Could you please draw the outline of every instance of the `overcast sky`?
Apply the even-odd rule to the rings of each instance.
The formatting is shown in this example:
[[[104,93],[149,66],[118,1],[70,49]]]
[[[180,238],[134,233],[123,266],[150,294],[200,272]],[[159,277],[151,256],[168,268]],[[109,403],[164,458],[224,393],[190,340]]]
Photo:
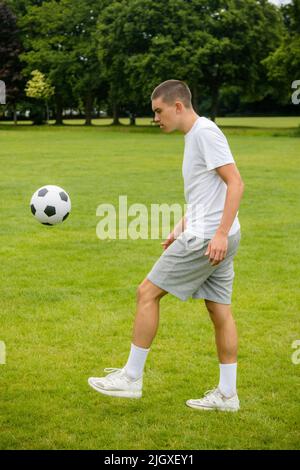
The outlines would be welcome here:
[[[275,4],[278,5],[290,3],[291,0],[269,0],[270,2]]]

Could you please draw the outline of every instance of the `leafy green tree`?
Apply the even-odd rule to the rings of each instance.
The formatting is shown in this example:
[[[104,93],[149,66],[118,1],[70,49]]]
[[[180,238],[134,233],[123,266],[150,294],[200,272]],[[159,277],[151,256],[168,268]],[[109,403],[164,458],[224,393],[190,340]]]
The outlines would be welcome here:
[[[136,67],[145,87],[145,82],[150,76],[150,81],[155,77],[156,83],[171,76],[186,80],[191,88],[194,99],[194,105],[197,110],[199,102],[209,96],[211,101],[210,114],[212,120],[216,117],[219,105],[220,93],[224,87],[235,87],[240,93],[253,99],[260,99],[267,91],[265,89],[266,73],[261,61],[279,44],[282,24],[281,15],[275,7],[264,0],[217,0],[208,2],[204,0],[192,0],[188,2],[182,2],[176,0],[168,2],[169,8],[167,15],[167,20],[160,24],[155,33],[148,30],[146,34],[151,37],[149,49],[145,51],[138,51],[131,56],[128,62]],[[144,2],[135,0],[140,3],[141,9]],[[157,8],[161,7],[158,1]],[[144,17],[149,13],[144,12]]]
[[[54,88],[44,74],[37,70],[34,70],[31,74],[33,78],[29,80],[26,85],[25,90],[27,96],[35,99],[40,100],[46,104],[46,110],[47,122],[49,121],[49,117],[48,102],[49,98],[54,94]]]
[[[64,22],[64,15],[61,14],[61,6],[53,0],[44,2],[39,6],[29,6],[25,15],[20,19],[19,23],[22,29],[25,52],[21,55],[26,65],[24,72],[29,78],[32,70],[37,69],[46,74],[55,86],[55,94],[54,99],[56,111],[56,124],[63,124],[63,108],[70,96],[71,91],[68,82],[68,68],[70,65],[70,59],[67,48],[65,46],[67,32],[67,28]]]
[[[181,0],[176,1],[140,0],[113,0],[100,14],[98,21],[97,35],[99,59],[104,76],[109,88],[109,98],[113,111],[114,125],[119,123],[118,117],[120,110],[126,108],[130,111],[131,123],[135,123],[134,116],[142,107],[149,106],[150,94],[154,86],[165,77],[170,78],[171,72],[176,72],[178,65],[168,59],[166,68],[164,58],[162,54],[157,57],[156,68],[152,68],[153,54],[153,45],[155,41],[159,42],[162,36],[169,54],[174,46],[174,41],[180,37],[182,11],[186,10],[188,2]],[[177,37],[169,39],[170,31],[177,31]]]
[[[22,96],[22,89],[24,85],[24,81],[21,73],[22,67],[19,56],[22,50],[22,46],[20,38],[20,33],[17,24],[17,19],[8,4],[0,1],[0,80],[4,81],[6,86],[6,103],[13,108],[14,114],[14,121],[17,122],[16,115],[16,107],[18,100],[20,100]]]
[[[19,17],[23,16],[26,12],[27,8],[34,5],[39,6],[43,3],[44,0],[6,0],[6,2],[11,8],[18,17]]]
[[[211,118],[214,120],[218,112],[221,88],[230,87],[239,87],[241,94],[253,100],[261,99],[268,90],[265,86],[266,76],[262,61],[270,52],[276,48],[280,40],[281,28],[281,17],[275,6],[264,0],[220,0],[213,3],[205,22],[204,31],[209,34],[209,39],[202,44],[198,44],[197,54],[202,74],[202,83],[208,91],[211,101]]]
[[[103,77],[108,84],[108,98],[112,107],[113,117],[113,124],[119,124],[119,109],[126,100],[124,93],[126,88],[125,69],[126,51],[124,47],[123,33],[126,22],[126,13],[128,6],[127,2],[122,0],[113,0],[103,9],[98,18],[97,30],[95,36],[97,40],[98,54],[101,72]]]
[[[103,99],[107,97],[107,87],[101,69],[97,53],[97,47],[95,35],[99,13],[104,5],[108,3],[103,0],[99,1],[83,0],[69,0],[73,14],[73,19],[74,27],[69,38],[69,45],[73,61],[70,70],[72,82],[72,89],[75,96],[83,101],[84,105],[86,119],[85,124],[90,126],[91,122],[93,109],[96,98]]]
[[[97,32],[100,62],[110,89],[110,98],[114,105],[115,122],[117,122],[117,110],[126,103],[142,105],[147,101],[154,86],[170,77],[186,80],[192,90],[194,107],[198,110],[199,103],[205,99],[210,98],[210,113],[212,120],[217,115],[221,90],[230,87],[253,100],[259,99],[266,94],[269,89],[266,85],[266,73],[262,61],[280,42],[282,20],[279,10],[265,0],[193,0],[187,1],[181,0],[133,0],[129,1],[114,0],[100,14]]]
[[[264,61],[264,63],[268,71],[268,78],[273,85],[274,94],[275,94],[279,102],[283,104],[290,103],[292,91],[291,85],[296,80],[300,80],[300,0],[294,0],[293,2],[283,7],[282,10],[285,26],[285,31],[282,37],[282,41],[278,48],[269,55]]]
[[[101,9],[102,1],[80,0],[63,0],[59,2],[49,0],[44,2],[39,6],[29,6],[27,12],[20,22],[22,26],[24,41],[26,52],[21,56],[27,65],[24,72],[28,75],[35,67],[47,75],[55,87],[56,124],[62,124],[62,108],[80,97],[84,98],[87,116],[87,123],[90,123],[91,113],[94,97],[102,83],[97,56],[92,35],[95,28],[99,9]]]
[[[267,77],[267,66],[264,60],[279,46],[283,28],[281,10],[265,0],[141,0],[27,0],[8,0],[21,14],[20,23],[26,52],[22,56],[26,64],[24,71],[28,78],[33,69],[37,69],[46,74],[55,86],[56,123],[62,123],[62,109],[74,102],[85,103],[86,124],[90,124],[94,102],[108,98],[116,124],[120,112],[127,110],[131,116],[131,123],[135,123],[134,116],[142,109],[149,108],[150,91],[160,82],[169,78],[177,78],[187,81],[192,90],[194,107],[209,101],[210,115],[214,119],[218,112],[220,96],[234,94],[252,101],[263,99],[271,90],[271,84]],[[285,21],[294,24],[293,18],[286,13]]]

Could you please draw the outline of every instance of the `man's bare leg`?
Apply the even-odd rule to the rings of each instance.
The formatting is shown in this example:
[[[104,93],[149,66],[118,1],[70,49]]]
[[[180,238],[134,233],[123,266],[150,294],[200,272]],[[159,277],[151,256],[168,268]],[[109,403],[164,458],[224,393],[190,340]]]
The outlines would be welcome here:
[[[220,374],[220,378],[218,387],[224,396],[229,397],[236,395],[236,383],[237,363],[238,337],[235,322],[232,315],[231,307],[232,306],[211,301],[205,299],[205,303],[211,319],[214,325],[217,351],[219,360]]]
[[[153,284],[153,283],[146,278],[140,285],[137,292],[137,307],[135,320],[133,329],[131,349],[125,368],[127,375],[133,379],[137,379],[141,377],[143,373],[145,363],[152,343],[157,331],[159,323],[159,305],[160,299],[168,293]]]
[[[127,398],[140,398],[142,395],[142,379],[144,367],[150,347],[158,329],[159,319],[159,301],[167,292],[154,285],[151,281],[145,279],[138,288],[137,295],[137,308],[133,331],[131,348],[126,365],[121,369],[114,369],[105,377],[90,377],[88,381],[89,385],[95,390],[105,395]]]
[[[215,328],[215,336],[217,351],[220,364],[229,364],[237,362],[238,340],[236,325],[232,315],[231,305],[222,304],[211,301],[205,299],[205,304]]]
[[[146,278],[139,286],[137,292],[137,307],[135,320],[133,329],[132,342],[135,345],[141,348],[150,348],[157,331],[159,323],[159,303],[161,298],[167,294],[167,292],[154,285],[153,283]]]
[[[237,338],[237,333],[235,323],[232,316],[230,305],[222,304],[205,299],[205,303],[215,328],[215,334],[217,350],[220,363],[220,378],[218,387],[208,392],[201,399],[189,399],[186,403],[189,407],[201,410],[214,410],[216,409],[224,411],[238,411],[240,406],[236,390],[237,350],[238,345]]]

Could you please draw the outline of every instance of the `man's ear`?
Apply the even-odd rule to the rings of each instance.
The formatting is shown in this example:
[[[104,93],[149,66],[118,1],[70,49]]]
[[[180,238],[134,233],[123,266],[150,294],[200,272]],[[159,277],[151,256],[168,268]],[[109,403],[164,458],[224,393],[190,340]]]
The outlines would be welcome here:
[[[175,106],[176,114],[177,114],[181,113],[183,109],[183,103],[179,101],[177,101],[175,102]]]

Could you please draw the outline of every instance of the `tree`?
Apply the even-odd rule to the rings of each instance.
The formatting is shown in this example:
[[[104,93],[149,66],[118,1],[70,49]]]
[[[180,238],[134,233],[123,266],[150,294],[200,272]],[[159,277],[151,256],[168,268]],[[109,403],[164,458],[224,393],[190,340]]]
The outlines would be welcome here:
[[[210,97],[210,117],[215,120],[218,110],[221,90],[233,86],[250,99],[261,99],[270,88],[266,85],[266,73],[261,61],[279,45],[282,22],[279,10],[265,0],[188,0],[167,0],[163,2],[159,0],[114,0],[100,15],[97,33],[99,56],[106,79],[110,85],[110,97],[114,105],[115,111],[126,103],[132,106],[148,101],[153,87],[162,81],[171,78],[176,78],[187,81],[192,91],[194,108],[198,111],[198,106],[203,97]]]
[[[28,76],[33,69],[37,68],[47,75],[55,87],[56,124],[62,124],[62,115],[63,107],[81,96],[84,100],[87,118],[86,124],[90,124],[94,97],[101,84],[101,76],[96,52],[92,37],[92,33],[96,26],[97,12],[101,7],[103,1],[79,0],[63,0],[59,2],[49,0],[44,2],[39,6],[29,6],[26,14],[21,20],[26,51],[22,56],[27,65],[25,72]]]
[[[16,103],[22,96],[22,90],[24,83],[24,81],[21,73],[22,67],[19,56],[22,50],[21,40],[16,17],[6,3],[0,1],[0,22],[1,26],[0,31],[0,79],[5,82],[6,88],[6,100],[7,104],[12,106],[14,113],[14,121],[17,122],[16,113]]]
[[[205,30],[211,38],[198,49],[199,61],[204,80],[202,81],[208,89],[211,100],[211,118],[214,120],[218,113],[220,93],[223,87],[238,86],[241,94],[251,100],[259,100],[267,93],[265,69],[261,61],[268,56],[269,52],[275,49],[280,41],[282,19],[276,7],[265,0],[221,0],[216,2],[214,6],[209,13]]]
[[[285,31],[282,36],[282,40],[279,46],[276,50],[271,52],[269,56],[264,61],[264,65],[266,66],[268,73],[268,78],[273,85],[274,93],[280,103],[285,104],[290,103],[292,91],[291,86],[293,81],[300,80],[300,0],[294,0],[292,3],[282,7],[285,27]]]
[[[181,29],[183,25],[182,20],[189,7],[189,2],[182,0],[173,1],[168,0],[163,2],[156,0],[113,0],[107,7],[103,9],[99,17],[97,30],[98,52],[100,62],[104,77],[109,85],[109,99],[113,110],[114,124],[119,124],[119,113],[121,109],[127,109],[131,118],[131,124],[135,123],[135,116],[139,109],[147,106],[149,109],[150,94],[154,86],[164,79],[170,78],[171,74],[176,75],[179,65],[179,61],[173,61],[162,54],[160,49],[157,57],[154,57],[156,47],[163,40],[167,55],[171,55],[177,41],[183,33]]]
[[[6,0],[6,2],[10,7],[16,15],[17,17],[21,17],[25,14],[28,7],[34,5],[38,6],[42,4],[44,0]]]
[[[91,124],[92,111],[95,100],[108,98],[115,124],[119,123],[119,113],[125,111],[130,113],[132,125],[140,109],[150,109],[150,94],[154,87],[162,81],[171,78],[185,79],[192,91],[195,110],[204,102],[209,103],[211,119],[217,115],[221,96],[231,93],[251,101],[259,101],[272,92],[271,82],[267,78],[267,66],[265,60],[280,44],[283,27],[281,10],[265,0],[131,0],[13,0],[9,0],[16,10],[26,12],[20,20],[25,51],[22,57],[26,63],[24,74],[29,78],[32,70],[37,69],[46,74],[55,86],[56,123],[61,125],[63,108],[75,102],[84,104],[87,125]],[[285,22],[292,25],[297,21],[285,10]],[[295,46],[298,51],[295,37]]]
[[[46,78],[44,74],[37,70],[35,70],[31,73],[32,77],[27,83],[25,89],[26,94],[28,97],[43,101],[46,105],[46,116],[47,122],[49,121],[48,100],[54,93],[55,88],[51,85],[50,81]]]
[[[46,74],[54,85],[55,89],[54,101],[56,110],[56,124],[63,125],[63,107],[70,96],[71,91],[68,82],[68,69],[70,62],[68,51],[64,45],[67,30],[61,10],[60,5],[53,0],[42,2],[41,6],[29,6],[26,13],[20,20],[20,24],[22,29],[25,52],[21,55],[26,65],[24,69],[24,74],[29,78],[33,69],[37,69]]]
[[[101,69],[97,54],[97,48],[95,34],[99,13],[105,4],[104,0],[98,1],[92,0],[69,0],[71,6],[74,29],[71,33],[69,38],[70,44],[70,50],[73,57],[72,65],[70,68],[72,71],[72,87],[74,95],[83,100],[84,104],[86,118],[85,122],[86,126],[91,124],[92,115],[95,99],[96,97],[102,99],[107,97],[107,87]]]
[[[126,53],[124,49],[123,32],[123,28],[126,21],[126,11],[128,7],[127,2],[122,0],[113,0],[103,9],[98,18],[97,30],[95,36],[98,42],[98,55],[102,76],[108,84],[108,98],[111,104],[113,115],[113,125],[119,124],[119,110],[121,105],[125,102],[124,95],[124,91],[126,87],[125,70],[125,63]]]
[[[154,33],[150,33],[150,42],[148,51],[135,53],[128,61],[138,69],[144,82],[149,77],[156,78],[157,82],[173,76],[187,81],[191,88],[196,110],[201,97],[209,96],[211,101],[210,116],[214,120],[218,112],[221,89],[228,87],[238,87],[241,93],[253,99],[259,99],[266,93],[265,86],[265,70],[261,62],[279,43],[282,23],[279,11],[265,0],[217,0],[209,2],[205,0],[192,0],[188,2],[180,2],[180,0],[171,0],[164,5],[168,4],[167,18]],[[142,0],[135,0],[142,5]],[[147,16],[148,9],[143,16]],[[137,21],[138,28],[141,23]]]

